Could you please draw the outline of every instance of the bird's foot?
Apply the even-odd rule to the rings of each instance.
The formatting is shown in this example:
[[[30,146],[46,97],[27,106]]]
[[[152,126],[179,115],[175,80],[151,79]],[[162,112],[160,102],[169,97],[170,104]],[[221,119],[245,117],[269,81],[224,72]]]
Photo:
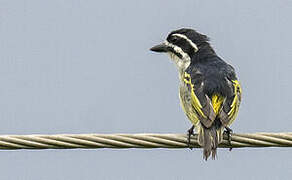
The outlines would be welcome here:
[[[194,125],[192,125],[192,127],[188,130],[188,134],[186,135],[188,135],[187,142],[188,147],[192,150],[191,141],[191,135],[194,135]]]
[[[228,140],[229,145],[231,146],[231,138],[233,131],[232,129],[226,126],[225,129],[224,133],[225,132],[227,134]],[[230,147],[229,150],[230,152],[232,149],[232,147]]]

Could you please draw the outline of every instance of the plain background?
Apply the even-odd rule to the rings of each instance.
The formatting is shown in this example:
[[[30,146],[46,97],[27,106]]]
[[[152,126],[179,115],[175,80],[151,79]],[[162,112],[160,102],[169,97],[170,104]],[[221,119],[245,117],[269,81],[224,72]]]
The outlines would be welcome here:
[[[178,75],[175,67],[167,56],[149,52],[150,47],[164,40],[170,31],[183,27],[190,27],[210,36],[212,45],[220,56],[235,67],[243,89],[243,99],[238,118],[231,128],[236,132],[291,132],[292,123],[291,116],[292,96],[291,92],[292,58],[292,25],[291,21],[292,9],[292,1],[276,1],[272,0],[260,1],[249,0],[241,1],[224,0],[216,1],[159,1],[155,0],[139,1],[126,1],[32,0],[0,0],[0,134],[36,134],[77,133],[185,133],[190,124],[179,106],[178,89]],[[290,179],[292,175],[292,163],[291,148],[243,148],[230,152],[226,149],[218,150],[218,160],[203,162],[201,150],[181,149],[177,150],[159,149],[145,150],[141,149],[119,150],[102,149],[98,150],[41,150],[0,151],[0,180],[28,180],[130,179],[278,179]]]

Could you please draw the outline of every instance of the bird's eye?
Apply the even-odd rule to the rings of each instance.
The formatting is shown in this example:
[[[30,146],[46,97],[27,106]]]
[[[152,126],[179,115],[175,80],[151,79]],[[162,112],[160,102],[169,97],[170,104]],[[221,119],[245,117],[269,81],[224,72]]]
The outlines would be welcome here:
[[[178,41],[180,39],[178,37],[174,36],[171,38],[171,42],[174,43]]]

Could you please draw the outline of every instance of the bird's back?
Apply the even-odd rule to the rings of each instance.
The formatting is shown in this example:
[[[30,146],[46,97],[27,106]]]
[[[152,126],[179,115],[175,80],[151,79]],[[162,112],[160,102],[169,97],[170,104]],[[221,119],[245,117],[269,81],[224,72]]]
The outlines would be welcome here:
[[[230,69],[234,70],[232,67],[216,56],[209,61],[205,61],[197,63],[191,64],[185,71],[182,76],[180,86],[180,94],[181,104],[185,112],[191,121],[195,124],[197,123],[198,119],[191,101],[193,100],[191,96],[192,90],[196,92],[195,93],[199,101],[202,103],[206,95],[211,99],[215,95],[219,95],[223,97],[232,96],[232,88],[226,79],[227,77],[231,77],[235,79],[235,76],[231,73],[230,75]],[[188,81],[192,84],[190,86],[185,82]],[[189,77],[184,77],[185,73],[189,75]],[[193,89],[191,87],[192,85]]]
[[[230,84],[228,80],[236,80],[236,78],[233,67],[228,64],[221,59],[220,57],[216,56],[207,61],[192,64],[186,69],[186,73],[190,74],[192,81],[194,84],[195,88],[199,88],[203,88],[203,93],[207,95],[211,98],[214,94],[218,94],[224,97],[226,97],[232,95],[232,86],[230,86]],[[203,86],[201,87],[201,86],[203,82]]]

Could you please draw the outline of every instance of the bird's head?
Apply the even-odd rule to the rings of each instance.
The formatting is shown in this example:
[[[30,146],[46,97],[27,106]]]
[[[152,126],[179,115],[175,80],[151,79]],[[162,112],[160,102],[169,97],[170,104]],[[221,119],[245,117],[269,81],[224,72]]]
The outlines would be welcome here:
[[[156,52],[161,52],[168,53],[179,69],[186,69],[189,65],[191,61],[192,56],[194,56],[199,50],[201,45],[208,42],[209,38],[205,35],[201,34],[196,31],[192,29],[190,29],[183,28],[171,32],[167,37],[167,39],[162,43],[151,48],[150,50]]]

